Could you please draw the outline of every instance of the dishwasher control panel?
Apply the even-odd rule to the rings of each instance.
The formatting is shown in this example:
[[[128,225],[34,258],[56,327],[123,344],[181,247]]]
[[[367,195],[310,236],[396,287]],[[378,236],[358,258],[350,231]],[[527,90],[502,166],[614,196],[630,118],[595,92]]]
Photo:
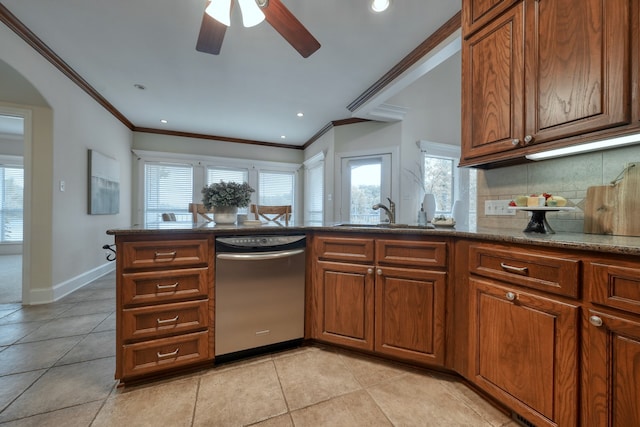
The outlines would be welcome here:
[[[238,248],[277,248],[283,246],[289,246],[295,244],[304,247],[305,243],[305,235],[291,235],[287,236],[279,235],[263,235],[261,236],[253,235],[247,236],[220,237],[215,239],[218,245],[227,246]]]

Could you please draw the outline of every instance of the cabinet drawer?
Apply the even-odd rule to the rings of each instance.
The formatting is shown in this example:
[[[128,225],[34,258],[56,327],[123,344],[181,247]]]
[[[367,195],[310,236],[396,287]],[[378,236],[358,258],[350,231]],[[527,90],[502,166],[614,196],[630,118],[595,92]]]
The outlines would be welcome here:
[[[447,244],[443,242],[407,241],[401,240],[376,240],[376,245],[377,263],[381,265],[406,266],[415,267],[446,267],[447,263]]]
[[[192,240],[152,241],[130,242],[124,242],[122,246],[123,256],[123,265],[124,269],[138,268],[151,268],[181,266],[204,264],[208,263],[208,241],[205,239],[194,239]]]
[[[592,262],[587,264],[585,274],[585,281],[592,302],[610,307],[628,311],[636,314],[640,314],[640,267],[636,265],[621,266],[623,265],[612,265],[605,263]]]
[[[208,268],[193,268],[189,269],[132,273],[122,275],[122,301],[124,306],[161,303],[206,296],[208,295],[207,278]]]
[[[122,332],[123,340],[154,338],[170,334],[191,332],[208,326],[208,300],[193,301],[130,309],[123,310]]]
[[[176,368],[202,362],[208,360],[208,332],[201,332],[127,345],[123,347],[124,377],[132,377]]]
[[[314,251],[317,257],[322,260],[327,260],[365,263],[373,263],[374,257],[374,243],[373,239],[367,238],[352,238],[330,237],[318,237],[314,239]]]
[[[580,261],[576,259],[562,258],[553,254],[538,253],[529,251],[525,252],[521,249],[496,246],[479,245],[470,247],[469,270],[473,274],[500,280],[513,284],[541,290],[552,293],[577,298],[579,294],[579,283]]]

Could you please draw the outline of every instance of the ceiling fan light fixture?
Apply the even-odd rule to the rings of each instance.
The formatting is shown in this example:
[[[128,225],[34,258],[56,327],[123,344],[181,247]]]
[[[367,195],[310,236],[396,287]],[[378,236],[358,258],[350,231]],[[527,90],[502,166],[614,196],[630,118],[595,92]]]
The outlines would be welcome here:
[[[265,18],[264,14],[258,5],[255,0],[238,0],[242,14],[243,22],[244,27],[252,27],[262,22]]]
[[[374,12],[379,13],[384,11],[388,8],[390,4],[390,0],[372,0],[371,5],[371,10]]]
[[[205,10],[206,13],[219,22],[229,27],[231,23],[231,0],[212,0]]]

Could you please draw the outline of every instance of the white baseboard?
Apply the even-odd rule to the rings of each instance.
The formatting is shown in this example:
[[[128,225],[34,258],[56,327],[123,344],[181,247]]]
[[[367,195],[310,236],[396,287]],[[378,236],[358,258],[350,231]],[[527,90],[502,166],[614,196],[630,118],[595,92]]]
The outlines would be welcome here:
[[[50,303],[58,300],[74,291],[115,270],[115,262],[109,262],[56,285],[51,288],[39,288],[30,290],[30,304],[33,305]]]

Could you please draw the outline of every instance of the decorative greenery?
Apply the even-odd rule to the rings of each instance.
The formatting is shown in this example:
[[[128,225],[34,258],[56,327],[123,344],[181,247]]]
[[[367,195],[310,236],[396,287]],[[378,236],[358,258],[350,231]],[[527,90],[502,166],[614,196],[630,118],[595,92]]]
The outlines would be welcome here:
[[[219,183],[213,183],[204,187],[201,192],[203,196],[202,202],[207,209],[211,209],[213,207],[245,207],[249,205],[251,194],[256,191],[246,182],[242,183],[220,181]]]

